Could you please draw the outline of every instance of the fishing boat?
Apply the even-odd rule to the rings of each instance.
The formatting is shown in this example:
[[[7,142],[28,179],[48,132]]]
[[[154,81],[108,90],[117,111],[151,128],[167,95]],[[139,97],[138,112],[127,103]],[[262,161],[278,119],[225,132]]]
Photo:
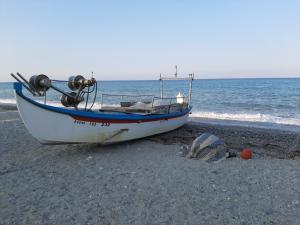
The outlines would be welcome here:
[[[56,86],[53,81],[43,74],[32,76],[28,81],[19,73],[10,75],[18,81],[14,83],[14,88],[17,106],[21,118],[31,135],[43,144],[91,143],[96,143],[105,144],[125,141],[142,138],[153,135],[170,131],[180,127],[185,124],[191,111],[192,82],[194,78],[194,74],[189,74],[187,78],[167,77],[160,75],[160,98],[153,95],[121,95],[101,94],[101,103],[99,107],[95,107],[95,103],[97,94],[97,83],[94,78],[86,79],[80,75],[70,77],[67,82],[70,93]],[[171,98],[164,97],[164,80],[189,80],[189,93],[187,98],[180,94]],[[61,106],[58,107],[47,103],[47,93],[50,89],[61,93]],[[121,99],[118,105],[111,106],[103,104],[105,98],[117,97]],[[143,99],[147,96],[147,100],[125,101],[123,99],[130,96],[130,98]],[[93,101],[88,104],[92,106],[87,108],[89,99]],[[24,90],[29,93],[24,95]],[[81,103],[85,107],[80,107]]]

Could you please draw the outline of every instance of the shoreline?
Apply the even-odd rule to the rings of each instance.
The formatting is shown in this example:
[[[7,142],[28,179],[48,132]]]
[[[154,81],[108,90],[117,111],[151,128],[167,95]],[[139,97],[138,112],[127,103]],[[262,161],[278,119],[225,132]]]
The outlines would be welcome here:
[[[262,129],[288,131],[296,132],[300,132],[300,126],[298,125],[283,124],[267,122],[263,122],[245,121],[234,120],[226,119],[216,119],[200,117],[191,117],[193,116],[189,117],[189,122],[198,122],[203,124],[216,125],[226,126],[241,127],[258,128]]]
[[[277,130],[286,131],[299,132],[300,134],[300,126],[296,125],[283,124],[266,122],[265,122],[244,121],[225,119],[217,119],[200,117],[196,117],[190,116],[188,120],[190,122],[197,122],[201,124],[213,125],[220,126],[245,127],[243,128],[255,128]],[[15,103],[0,103],[0,112],[13,111],[18,111],[17,107]]]

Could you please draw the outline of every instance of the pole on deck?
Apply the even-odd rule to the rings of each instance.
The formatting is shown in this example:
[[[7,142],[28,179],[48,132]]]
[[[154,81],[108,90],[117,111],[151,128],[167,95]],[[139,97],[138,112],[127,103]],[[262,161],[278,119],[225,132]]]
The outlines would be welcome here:
[[[191,104],[192,92],[192,84],[194,77],[194,73],[190,74],[189,75],[190,79],[189,86],[189,95],[188,104],[190,105]]]
[[[160,93],[162,99],[163,97],[163,81],[161,73],[160,75]]]

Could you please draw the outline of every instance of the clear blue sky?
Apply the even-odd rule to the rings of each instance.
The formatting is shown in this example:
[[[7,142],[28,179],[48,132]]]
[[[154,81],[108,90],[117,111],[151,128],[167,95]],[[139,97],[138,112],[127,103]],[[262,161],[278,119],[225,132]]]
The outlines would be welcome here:
[[[73,74],[89,75],[93,70],[97,79],[156,79],[159,73],[174,73],[174,65],[178,64],[179,72],[187,73],[194,72],[198,78],[264,77],[300,77],[300,0],[213,0],[197,1],[161,0],[135,1],[125,0],[115,1],[35,0],[0,0],[0,81],[10,80],[9,73],[18,71],[27,75],[43,73],[47,74],[58,79],[63,79]]]

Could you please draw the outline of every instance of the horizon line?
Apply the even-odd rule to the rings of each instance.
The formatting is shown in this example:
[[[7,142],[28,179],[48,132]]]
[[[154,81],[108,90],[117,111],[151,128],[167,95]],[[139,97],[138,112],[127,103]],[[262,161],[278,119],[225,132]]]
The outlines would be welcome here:
[[[299,77],[238,77],[240,78],[236,77],[218,78],[194,78],[194,80],[230,80],[247,79],[300,79],[300,75]],[[108,79],[98,80],[96,81],[157,81],[155,80],[159,81],[159,78],[155,79],[116,79],[112,80]],[[51,79],[52,81],[61,82],[66,82],[69,80]],[[13,83],[17,81],[15,81],[0,81],[0,83]],[[180,78],[179,76],[178,78]]]

